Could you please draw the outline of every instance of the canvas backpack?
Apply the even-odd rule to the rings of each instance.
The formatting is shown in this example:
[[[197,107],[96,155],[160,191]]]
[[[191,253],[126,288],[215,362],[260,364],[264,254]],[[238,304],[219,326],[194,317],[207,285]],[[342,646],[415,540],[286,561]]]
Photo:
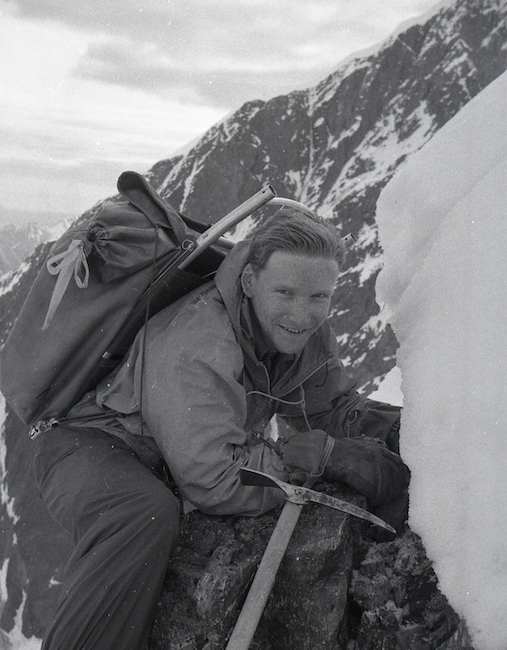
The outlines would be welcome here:
[[[91,222],[71,228],[54,244],[30,291],[2,349],[0,359],[0,388],[6,400],[22,421],[31,426],[31,436],[35,435],[54,419],[65,416],[76,403],[118,365],[139,330],[149,317],[210,279],[231,246],[221,236],[239,221],[275,196],[271,187],[266,186],[219,222],[210,227],[183,216],[162,199],[142,176],[134,172],[124,172],[117,181],[121,197],[105,202]]]

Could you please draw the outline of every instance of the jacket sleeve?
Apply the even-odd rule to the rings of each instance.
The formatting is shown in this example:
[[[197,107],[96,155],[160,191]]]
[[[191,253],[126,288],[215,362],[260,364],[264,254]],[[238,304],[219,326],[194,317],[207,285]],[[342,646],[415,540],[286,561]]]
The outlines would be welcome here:
[[[239,479],[239,469],[244,466],[266,472],[284,479],[288,478],[282,462],[269,446],[262,444],[250,446],[247,433],[244,428],[246,419],[246,396],[242,384],[243,356],[227,318],[218,309],[203,309],[204,305],[197,304],[193,309],[186,310],[168,327],[155,328],[148,338],[144,365],[145,370],[142,406],[144,420],[167,462],[172,475],[185,497],[201,511],[211,514],[235,514],[258,515],[283,502],[283,494],[278,490],[244,486]],[[140,365],[140,354],[135,364]]]

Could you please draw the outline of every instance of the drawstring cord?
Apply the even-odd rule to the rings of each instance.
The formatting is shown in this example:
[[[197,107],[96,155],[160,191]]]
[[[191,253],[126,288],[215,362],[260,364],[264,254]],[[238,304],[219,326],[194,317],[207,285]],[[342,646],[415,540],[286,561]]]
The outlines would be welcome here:
[[[292,406],[301,406],[304,419],[307,427],[310,432],[312,429],[306,411],[306,404],[304,386],[299,386],[301,393],[301,397],[299,400],[295,401],[284,400],[283,398],[279,398],[264,392],[257,390],[253,390],[246,393],[246,396],[253,395],[260,395],[267,398],[280,403]]]
[[[73,275],[77,286],[80,288],[87,288],[89,279],[89,268],[84,248],[84,244],[82,240],[72,240],[67,250],[61,253],[52,256],[48,259],[46,264],[48,272],[52,275],[58,276],[56,282],[42,329],[43,330],[48,328],[71,280]]]

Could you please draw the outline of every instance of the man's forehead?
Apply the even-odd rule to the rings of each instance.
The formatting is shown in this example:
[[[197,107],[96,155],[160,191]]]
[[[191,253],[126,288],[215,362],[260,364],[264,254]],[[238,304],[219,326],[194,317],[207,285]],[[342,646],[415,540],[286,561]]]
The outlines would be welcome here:
[[[277,283],[296,284],[307,283],[327,285],[334,284],[338,276],[339,268],[338,263],[333,259],[328,259],[321,257],[299,254],[290,253],[283,251],[276,251],[271,255],[266,264],[260,273],[265,281],[272,283]]]
[[[273,252],[267,260],[264,269],[296,270],[306,268],[334,268],[338,269],[338,263],[336,260],[315,255],[303,253],[286,251],[282,250],[278,250]]]

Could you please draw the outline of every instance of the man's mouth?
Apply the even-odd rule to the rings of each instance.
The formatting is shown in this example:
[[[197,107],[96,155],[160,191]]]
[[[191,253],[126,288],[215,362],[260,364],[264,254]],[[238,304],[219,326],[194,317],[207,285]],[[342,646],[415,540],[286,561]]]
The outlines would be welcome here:
[[[280,324],[280,327],[286,331],[292,334],[300,334],[304,333],[308,331],[308,329],[297,329],[288,327]]]

